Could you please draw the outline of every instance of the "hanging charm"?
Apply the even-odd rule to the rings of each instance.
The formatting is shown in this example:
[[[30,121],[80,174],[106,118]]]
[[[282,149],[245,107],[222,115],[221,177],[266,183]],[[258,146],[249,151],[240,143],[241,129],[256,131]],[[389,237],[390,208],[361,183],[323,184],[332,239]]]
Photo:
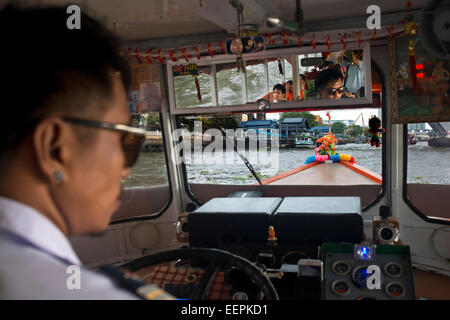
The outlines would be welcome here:
[[[134,57],[135,57],[139,64],[141,64],[142,60],[141,59],[137,48],[136,48],[134,53]]]
[[[284,73],[284,72],[282,64],[281,58],[277,58],[278,64],[279,72],[282,76]]]
[[[325,43],[328,49],[328,51],[330,51],[332,44],[331,39],[330,41],[330,36],[328,33]]]
[[[355,32],[356,38],[358,44],[358,48],[362,47],[361,46],[362,41],[360,37],[361,36],[361,32],[359,31],[357,32]]]
[[[148,64],[152,64],[151,53],[153,49],[151,47],[150,49],[146,51],[146,59],[148,63]]]
[[[195,80],[195,84],[197,92],[197,97],[198,101],[202,102],[201,90],[200,92],[200,87],[198,79],[198,76],[196,75],[194,76]]]
[[[409,37],[408,45],[408,49],[410,57],[410,70],[411,74],[414,93],[417,95],[418,93],[418,88],[416,70],[415,47],[415,41],[414,39],[417,35],[417,25],[414,20],[414,14],[411,13],[411,2],[408,0],[407,5],[409,13],[405,20],[401,21],[404,25],[404,32],[407,37]]]
[[[316,48],[315,33],[313,33],[313,36],[311,42],[310,40],[311,46],[314,48],[312,49],[316,49]]]
[[[301,36],[297,36],[297,47],[300,48],[301,48],[302,44]]]

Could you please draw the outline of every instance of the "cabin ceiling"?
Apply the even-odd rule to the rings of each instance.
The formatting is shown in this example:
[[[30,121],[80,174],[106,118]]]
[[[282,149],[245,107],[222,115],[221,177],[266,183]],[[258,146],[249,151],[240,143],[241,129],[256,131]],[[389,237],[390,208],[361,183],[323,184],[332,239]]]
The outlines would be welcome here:
[[[238,28],[237,12],[231,2],[241,2],[244,8],[244,24],[259,24],[259,32],[274,32],[278,30],[268,28],[264,22],[266,17],[273,16],[288,21],[293,21],[296,7],[296,0],[147,0],[72,0],[69,4],[77,4],[82,8],[105,22],[108,27],[112,29],[115,24],[116,33],[127,42],[146,40],[167,40],[173,38],[199,37],[199,35],[222,35],[233,32]],[[383,0],[301,0],[306,31],[316,31],[313,26],[329,26],[329,29],[335,29],[334,24],[345,19],[357,20],[364,28],[367,17],[366,10],[369,5],[380,5],[382,15],[406,11],[406,0],[387,1]],[[17,5],[66,5],[68,0],[0,0],[0,6],[12,2]],[[412,0],[412,9],[423,8],[429,0]]]

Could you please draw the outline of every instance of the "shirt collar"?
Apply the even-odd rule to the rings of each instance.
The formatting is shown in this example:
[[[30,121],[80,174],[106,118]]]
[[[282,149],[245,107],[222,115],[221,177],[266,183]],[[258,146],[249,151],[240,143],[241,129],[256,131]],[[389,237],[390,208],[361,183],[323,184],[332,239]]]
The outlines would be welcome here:
[[[20,202],[0,196],[0,228],[5,230],[27,241],[36,247],[72,264],[80,265],[81,263],[78,257],[75,253],[68,239],[50,220],[34,208]]]

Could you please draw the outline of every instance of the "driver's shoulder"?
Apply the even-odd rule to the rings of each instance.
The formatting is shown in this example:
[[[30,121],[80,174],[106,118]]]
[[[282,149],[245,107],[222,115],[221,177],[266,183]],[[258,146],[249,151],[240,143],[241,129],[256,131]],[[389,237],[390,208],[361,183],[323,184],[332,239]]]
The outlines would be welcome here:
[[[56,257],[31,247],[21,246],[19,251],[13,244],[9,246],[0,246],[0,258],[2,262],[0,265],[0,278],[1,282],[0,291],[0,299],[105,299],[138,299],[137,295],[122,289],[116,284],[114,280],[103,274],[76,264],[71,264]]]

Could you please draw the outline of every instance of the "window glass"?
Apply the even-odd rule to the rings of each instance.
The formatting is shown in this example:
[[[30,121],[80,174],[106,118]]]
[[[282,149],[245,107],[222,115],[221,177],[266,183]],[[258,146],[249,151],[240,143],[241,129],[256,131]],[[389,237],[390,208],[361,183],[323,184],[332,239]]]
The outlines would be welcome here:
[[[197,77],[199,87],[199,91],[197,91],[197,88],[195,76],[191,75],[182,75],[174,76],[174,82],[176,106],[178,108],[183,108],[205,106],[212,106],[212,94],[209,71],[211,67],[199,67],[199,74]]]
[[[290,112],[275,114],[266,114],[265,119],[251,120],[245,115],[240,115],[233,118],[224,118],[224,116],[210,117],[206,123],[204,117],[191,117],[190,122],[201,122],[203,134],[208,138],[197,151],[190,154],[186,169],[189,183],[228,184],[250,185],[256,183],[256,179],[233,148],[215,142],[220,140],[221,134],[216,129],[218,123],[227,119],[228,123],[222,127],[230,129],[231,143],[235,144],[242,155],[246,157],[261,180],[269,179],[316,161],[322,162],[324,170],[315,170],[315,177],[306,172],[295,178],[287,178],[276,184],[297,185],[309,184],[319,185],[360,184],[381,185],[382,165],[382,157],[381,134],[379,138],[380,145],[372,145],[369,131],[369,120],[373,115],[381,119],[381,109],[351,109],[340,110],[305,112]],[[320,155],[330,154],[335,161],[357,164],[364,174],[359,173],[338,164],[325,164],[323,157],[316,157]],[[335,146],[329,145],[329,150],[315,150],[322,137],[327,135],[331,128]],[[219,134],[219,138],[211,139],[210,135]],[[195,128],[191,125],[190,132]]]
[[[160,113],[152,112],[154,113],[132,114],[132,124],[147,129],[150,133],[146,138],[139,157],[136,163],[131,169],[131,173],[127,178],[122,180],[122,185],[126,188],[137,188],[148,187],[158,185],[168,185],[168,177],[163,145],[160,117]]]
[[[232,63],[220,64],[216,65],[216,74],[218,95],[218,99],[219,105],[232,105],[243,104],[243,73],[237,70],[235,61]]]
[[[264,60],[253,60],[246,62],[247,85],[248,91],[248,101],[253,102],[264,97],[268,93],[266,88],[265,73],[265,67]]]
[[[268,64],[269,84],[269,90],[272,91],[273,87],[277,84],[282,84],[283,82],[283,76],[280,72],[279,60],[275,60],[271,59],[269,60],[267,66]],[[283,68],[282,65],[282,59],[281,62],[281,68]]]
[[[408,132],[407,137],[407,169],[406,181],[407,183],[407,193],[409,202],[423,214],[432,218],[439,218],[450,219],[450,215],[447,210],[441,210],[448,207],[448,195],[450,191],[450,172],[448,162],[450,158],[450,122],[439,122],[435,123],[412,123],[407,125]]]

